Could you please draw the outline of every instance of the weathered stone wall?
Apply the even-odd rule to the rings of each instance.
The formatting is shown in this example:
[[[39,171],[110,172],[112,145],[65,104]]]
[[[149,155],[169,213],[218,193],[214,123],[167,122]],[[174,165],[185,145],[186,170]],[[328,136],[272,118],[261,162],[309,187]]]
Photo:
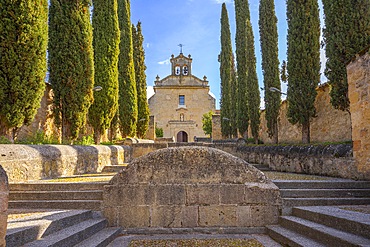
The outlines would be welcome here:
[[[7,224],[8,212],[7,213],[8,207],[9,189],[8,182],[8,178],[6,173],[0,164],[0,245],[1,247],[5,247],[6,245],[5,237],[6,237]]]
[[[311,142],[334,142],[351,141],[351,118],[349,112],[334,109],[330,102],[330,87],[327,83],[319,86],[316,90],[318,94],[315,101],[315,105],[317,116],[311,120],[310,132],[311,136]],[[287,118],[287,102],[283,101],[281,105],[278,119],[279,121],[278,126],[279,134],[278,132],[279,139],[279,143],[300,143],[302,139],[301,128],[299,125],[294,125],[290,124]],[[263,111],[261,115],[261,121],[259,134],[261,140],[265,143],[272,143],[272,139],[268,138],[267,127],[267,123],[265,117],[265,112]]]
[[[49,137],[53,137],[54,139],[59,140],[61,136],[61,130],[56,127],[54,123],[53,110],[53,97],[54,95],[50,84],[46,83],[44,94],[41,100],[41,104],[33,121],[29,126],[22,126],[18,135],[18,139],[24,139],[34,135],[38,131],[42,131],[45,135]]]
[[[155,118],[154,116],[150,116],[149,119],[149,124],[148,129],[146,133],[146,139],[153,140],[157,139],[156,138],[155,131],[156,124],[155,126]]]
[[[302,173],[307,174],[356,179],[369,179],[360,172],[358,172],[352,154],[352,144],[324,145],[296,146],[293,145],[287,146],[257,146],[239,145],[235,143],[169,143],[168,145],[160,144],[153,144],[149,145],[145,144],[136,144],[132,146],[131,157],[136,158],[154,151],[168,147],[195,146],[200,146],[211,147],[222,150],[253,164],[263,164],[267,165],[274,170],[279,171]]]
[[[350,104],[350,108],[352,123],[352,128],[353,150],[355,160],[358,171],[362,173],[370,180],[370,48],[367,48],[364,53],[358,56],[350,63],[347,66],[348,89]]]
[[[180,147],[163,149],[138,158],[131,162],[126,170],[119,173],[111,180],[110,185],[105,186],[103,208],[103,212],[110,225],[123,227],[127,231],[152,232],[152,229],[171,229],[186,228],[188,232],[202,228],[217,229],[238,227],[239,233],[243,228],[260,227],[277,223],[281,202],[279,189],[258,170],[241,159],[219,150],[205,147]]]
[[[218,140],[223,139],[221,131],[221,119],[219,114],[215,114],[213,115],[212,116],[212,139],[214,140]]]
[[[69,176],[79,174],[100,172],[105,165],[115,165],[124,163],[125,155],[125,149],[120,146],[77,146],[55,145],[22,145],[4,144],[0,146],[0,163],[8,175],[10,182],[16,182],[30,180],[35,180],[49,178],[53,178],[61,176]]]

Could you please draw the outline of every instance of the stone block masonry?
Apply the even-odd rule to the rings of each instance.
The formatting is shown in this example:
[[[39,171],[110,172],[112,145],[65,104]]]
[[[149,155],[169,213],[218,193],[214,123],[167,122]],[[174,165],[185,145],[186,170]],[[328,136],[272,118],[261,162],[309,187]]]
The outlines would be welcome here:
[[[119,226],[127,230],[140,229],[151,233],[154,229],[182,229],[227,228],[240,227],[244,228],[259,227],[277,223],[281,202],[279,189],[258,170],[241,159],[217,149],[206,147],[175,147],[161,149],[133,160],[125,171],[119,173],[111,180],[110,185],[105,186],[103,209],[104,214],[109,220],[110,226]]]
[[[60,177],[61,176],[68,176],[87,173],[94,173],[99,172],[107,165],[118,165],[124,163],[125,153],[130,152],[125,147],[119,146],[78,146],[56,145],[26,145],[2,144],[0,147],[0,163],[8,174],[9,182],[18,182],[30,180],[35,180]]]
[[[348,92],[350,103],[350,107],[352,126],[353,154],[356,161],[356,166],[359,172],[363,174],[370,181],[370,45],[363,53],[358,55],[354,60],[347,65]]]
[[[5,247],[6,245],[5,237],[6,237],[7,225],[8,211],[7,213],[8,207],[9,189],[8,182],[8,178],[6,173],[4,169],[0,166],[0,245],[1,247]]]

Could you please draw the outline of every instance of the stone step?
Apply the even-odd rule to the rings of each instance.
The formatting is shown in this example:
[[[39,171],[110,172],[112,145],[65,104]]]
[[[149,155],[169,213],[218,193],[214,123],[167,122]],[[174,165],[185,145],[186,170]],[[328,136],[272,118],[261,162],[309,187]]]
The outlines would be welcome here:
[[[12,191],[68,191],[68,190],[72,191],[76,191],[99,190],[103,190],[105,185],[109,184],[107,183],[109,182],[78,182],[74,183],[56,182],[57,183],[48,182],[42,183],[38,182],[38,183],[34,182],[36,183],[10,183],[9,186],[9,190]]]
[[[326,198],[320,197],[322,198],[283,198],[282,203],[283,208],[282,209],[282,215],[290,215],[292,212],[292,208],[294,207],[309,206],[328,206],[349,205],[369,205],[370,203],[370,198]]]
[[[342,231],[320,224],[307,220],[293,216],[281,216],[279,219],[280,226],[281,226],[289,230],[293,230],[299,234],[305,235],[305,236],[321,243],[328,246],[335,244],[336,247],[342,247],[361,246],[370,245],[370,239],[365,238],[357,235]]]
[[[101,190],[92,190],[90,191],[10,191],[9,194],[9,200],[13,201],[20,200],[103,200],[103,191]]]
[[[274,226],[267,226],[267,232],[270,237],[284,246],[295,247],[326,247],[326,245],[320,243],[312,239],[308,238],[303,235],[287,229],[281,226],[277,225],[272,225]]]
[[[280,190],[281,189],[370,189],[370,182],[368,181],[355,181],[349,180],[339,179],[337,180],[273,180],[274,184],[278,186]]]
[[[100,200],[18,200],[16,201],[9,201],[8,206],[9,209],[17,209],[21,208],[38,209],[36,208],[45,209],[83,209],[94,210],[98,211],[101,210],[102,201]]]
[[[39,238],[42,238],[65,228],[86,220],[92,217],[92,212],[89,210],[60,210],[56,211],[40,212],[36,214],[30,214],[30,216],[20,218],[11,220],[8,221],[6,238],[6,242],[8,247],[17,246],[21,246],[27,243],[35,240]],[[29,210],[23,210],[22,212],[29,212]]]
[[[255,167],[261,171],[271,171],[271,170],[268,165],[258,164],[250,164]]]
[[[104,167],[101,172],[104,173],[112,173],[116,172],[117,173],[127,168],[127,164],[123,164],[121,165],[110,165],[104,166]]]
[[[73,246],[79,243],[83,240],[90,237],[105,228],[107,224],[107,220],[100,218],[102,219],[89,219],[69,227],[63,229],[47,236],[29,243],[22,246],[27,247],[45,247],[49,246],[58,247]]]
[[[345,197],[347,198],[352,197],[370,197],[370,189],[281,189],[280,192],[282,197],[285,198],[310,198],[327,197],[325,198],[340,197],[338,198]]]
[[[293,207],[304,206],[319,206],[338,205],[366,205],[370,204],[370,198],[283,198],[283,206]]]
[[[350,210],[346,210],[342,208],[347,208],[350,206],[342,207],[313,206],[315,207],[295,207],[292,212],[293,216],[299,217],[303,219],[311,221],[322,224],[326,226],[334,228],[338,230],[345,231],[360,236],[370,238],[370,214],[367,214]]]
[[[121,228],[115,227],[109,227],[111,228],[106,228],[100,231],[89,238],[78,244],[73,247],[101,247],[106,246],[110,243],[117,237],[119,236],[121,232]]]

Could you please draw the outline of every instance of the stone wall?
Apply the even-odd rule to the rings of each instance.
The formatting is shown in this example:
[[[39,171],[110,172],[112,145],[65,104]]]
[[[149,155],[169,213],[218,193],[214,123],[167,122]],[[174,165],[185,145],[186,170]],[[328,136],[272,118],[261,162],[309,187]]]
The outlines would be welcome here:
[[[59,140],[61,137],[61,130],[56,127],[54,123],[53,110],[53,97],[54,95],[50,84],[46,83],[45,91],[40,103],[41,104],[33,121],[29,126],[22,126],[18,135],[18,139],[24,139],[34,135],[38,131],[42,131],[45,135],[49,137],[53,137],[55,140]]]
[[[79,174],[100,172],[105,165],[115,165],[124,163],[125,155],[125,148],[121,146],[77,146],[55,145],[24,145],[4,144],[0,146],[0,163],[9,176],[9,182],[16,182],[60,177],[61,176],[69,176]]]
[[[8,211],[7,213],[8,207],[9,189],[8,182],[8,178],[6,173],[4,169],[0,165],[0,245],[1,247],[5,247],[6,245],[5,237],[6,237],[7,225]]]
[[[370,181],[370,84],[370,48],[368,47],[363,53],[359,55],[351,62],[347,66],[348,89],[350,104],[350,108],[352,123],[353,155],[356,161],[356,165],[359,172],[363,173]]]
[[[156,127],[155,122],[155,118],[154,116],[150,116],[149,119],[149,124],[148,129],[146,133],[146,139],[153,140],[157,139],[156,138],[155,129]]]
[[[319,86],[316,90],[318,94],[315,101],[315,107],[317,112],[317,116],[311,120],[310,132],[311,136],[311,142],[334,142],[351,141],[351,118],[349,112],[334,109],[330,102],[330,87],[327,83]],[[298,125],[294,125],[290,124],[286,116],[287,114],[287,102],[283,101],[281,105],[278,119],[279,121],[278,125],[279,133],[278,132],[279,139],[279,143],[300,143],[302,138],[301,131],[301,127]],[[261,115],[261,122],[259,135],[261,140],[265,143],[272,143],[272,139],[269,138],[267,132],[267,125],[265,117],[265,112],[263,111]]]
[[[105,186],[103,208],[103,212],[111,226],[120,226],[127,232],[153,232],[153,229],[159,231],[174,232],[178,229],[185,229],[188,233],[204,228],[217,231],[224,229],[235,229],[240,233],[254,227],[261,227],[272,224],[276,224],[281,204],[280,193],[277,187],[258,170],[241,159],[216,149],[205,147],[180,147],[161,149],[132,161],[126,170],[119,173],[110,181],[110,185]]]
[[[298,173],[356,179],[370,179],[357,170],[355,162],[352,155],[352,144],[322,145],[296,146],[293,145],[285,146],[257,146],[241,145],[234,143],[169,143],[168,145],[160,144],[136,144],[132,146],[131,155],[132,158],[137,158],[154,151],[168,147],[195,146],[201,146],[210,147],[222,150],[253,164],[263,164],[267,165],[272,169],[278,171],[293,172]]]
[[[223,139],[221,131],[221,119],[219,114],[215,114],[213,115],[212,116],[212,139],[215,140],[219,140]]]

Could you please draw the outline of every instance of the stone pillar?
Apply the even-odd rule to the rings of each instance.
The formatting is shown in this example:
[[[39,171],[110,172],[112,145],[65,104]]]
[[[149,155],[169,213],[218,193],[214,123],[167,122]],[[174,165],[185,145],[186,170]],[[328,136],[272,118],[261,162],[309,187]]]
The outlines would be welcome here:
[[[155,118],[154,116],[150,116],[149,119],[149,124],[148,129],[146,133],[146,139],[153,140],[157,139],[156,138],[155,133]]]
[[[220,140],[224,138],[222,138],[221,127],[221,119],[219,114],[216,114],[212,115],[212,139],[215,140]]]
[[[8,205],[9,189],[8,182],[8,178],[6,173],[4,169],[0,165],[0,247],[5,247],[6,245],[5,238],[6,236],[7,224],[8,212],[7,214]]]
[[[348,89],[352,126],[353,154],[360,177],[365,179],[370,180],[370,52],[368,47],[367,51],[359,55],[347,65]]]

